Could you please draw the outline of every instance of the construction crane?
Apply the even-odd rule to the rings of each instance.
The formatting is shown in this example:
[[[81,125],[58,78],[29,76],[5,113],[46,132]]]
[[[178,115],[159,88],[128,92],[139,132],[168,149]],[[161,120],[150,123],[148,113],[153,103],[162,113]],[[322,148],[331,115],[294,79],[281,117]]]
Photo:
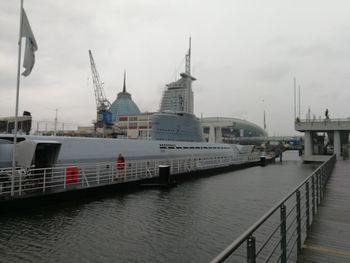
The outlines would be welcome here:
[[[110,111],[111,104],[106,97],[104,91],[103,87],[103,83],[101,81],[98,73],[96,67],[92,54],[91,50],[89,50],[89,53],[91,68],[93,83],[95,95],[97,111],[97,118],[96,127],[101,128],[106,126],[104,125],[112,125],[112,114]]]

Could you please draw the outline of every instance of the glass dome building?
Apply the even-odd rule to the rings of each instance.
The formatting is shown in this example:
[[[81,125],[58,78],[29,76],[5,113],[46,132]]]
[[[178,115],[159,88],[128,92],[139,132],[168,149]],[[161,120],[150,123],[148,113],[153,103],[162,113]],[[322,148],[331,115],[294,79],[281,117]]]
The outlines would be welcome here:
[[[262,128],[255,124],[246,120],[236,118],[218,117],[208,117],[202,119],[203,133],[206,141],[209,141],[210,134],[210,130],[212,127],[214,138],[211,138],[216,142],[229,142],[233,140],[231,139],[242,137],[261,137],[263,138],[267,136],[267,132]]]
[[[123,91],[118,93],[117,97],[113,103],[111,105],[110,110],[112,113],[112,118],[113,122],[118,120],[119,116],[124,115],[130,115],[139,114],[141,113],[138,107],[134,101],[132,100],[131,95],[130,93],[126,92],[125,73],[124,71],[124,78]]]

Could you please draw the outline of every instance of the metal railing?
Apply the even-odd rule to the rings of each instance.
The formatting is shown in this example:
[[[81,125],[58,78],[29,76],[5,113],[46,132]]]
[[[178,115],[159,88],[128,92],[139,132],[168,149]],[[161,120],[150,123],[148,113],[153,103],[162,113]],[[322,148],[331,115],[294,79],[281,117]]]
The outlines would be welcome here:
[[[230,257],[240,262],[281,262],[283,263],[289,261],[296,262],[299,257],[302,248],[302,244],[307,236],[308,229],[314,218],[324,194],[325,186],[332,171],[336,160],[335,154],[333,155],[300,184],[289,194],[270,210],[246,231],[210,262],[223,262]],[[245,242],[246,246],[242,246]]]
[[[66,164],[48,168],[30,168],[26,169],[18,167],[13,178],[12,168],[4,168],[0,169],[0,199],[7,199],[59,192],[119,183],[128,182],[159,176],[159,165],[170,165],[170,174],[179,174],[208,169],[228,166],[236,164],[251,162],[259,160],[259,153],[252,153],[254,154],[236,156],[221,154],[191,156],[179,158],[126,161],[122,170],[118,168],[117,164],[113,162],[83,163]]]
[[[303,119],[295,120],[296,123],[321,123],[328,122],[328,123],[332,122],[336,123],[339,122],[350,122],[350,117],[346,118],[322,118],[316,119],[318,118]]]

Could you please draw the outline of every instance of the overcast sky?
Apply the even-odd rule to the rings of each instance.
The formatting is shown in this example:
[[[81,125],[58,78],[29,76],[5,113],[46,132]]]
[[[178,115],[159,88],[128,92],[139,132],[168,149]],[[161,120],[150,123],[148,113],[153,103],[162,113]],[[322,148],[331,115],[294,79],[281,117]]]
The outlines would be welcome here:
[[[24,6],[39,48],[36,54],[36,63],[30,77],[21,77],[20,114],[25,110],[31,111],[34,120],[53,119],[57,107],[59,121],[86,125],[96,118],[95,101],[91,78],[88,50],[91,49],[108,98],[112,103],[122,89],[123,69],[127,70],[127,90],[142,111],[158,111],[164,85],[174,80],[176,75],[184,70],[184,57],[188,47],[188,37],[192,36],[192,73],[198,79],[193,84],[196,116],[209,117],[217,116],[242,118],[263,126],[263,110],[266,110],[267,128],[270,134],[294,134],[293,76],[301,86],[301,115],[304,119],[309,105],[313,114],[324,117],[325,108],[329,109],[330,117],[350,117],[350,2],[337,0],[292,0],[216,0],[103,0],[24,0]],[[20,0],[0,0],[0,116],[14,116],[17,66],[19,15]]]

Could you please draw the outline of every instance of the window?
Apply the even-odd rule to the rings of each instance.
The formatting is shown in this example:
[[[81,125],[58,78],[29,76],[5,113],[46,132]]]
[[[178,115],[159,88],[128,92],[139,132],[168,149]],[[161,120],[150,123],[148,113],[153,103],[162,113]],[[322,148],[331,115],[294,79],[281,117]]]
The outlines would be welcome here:
[[[126,116],[120,116],[119,119],[119,121],[127,121],[128,119],[128,117]]]
[[[137,123],[129,123],[129,129],[137,129]]]

